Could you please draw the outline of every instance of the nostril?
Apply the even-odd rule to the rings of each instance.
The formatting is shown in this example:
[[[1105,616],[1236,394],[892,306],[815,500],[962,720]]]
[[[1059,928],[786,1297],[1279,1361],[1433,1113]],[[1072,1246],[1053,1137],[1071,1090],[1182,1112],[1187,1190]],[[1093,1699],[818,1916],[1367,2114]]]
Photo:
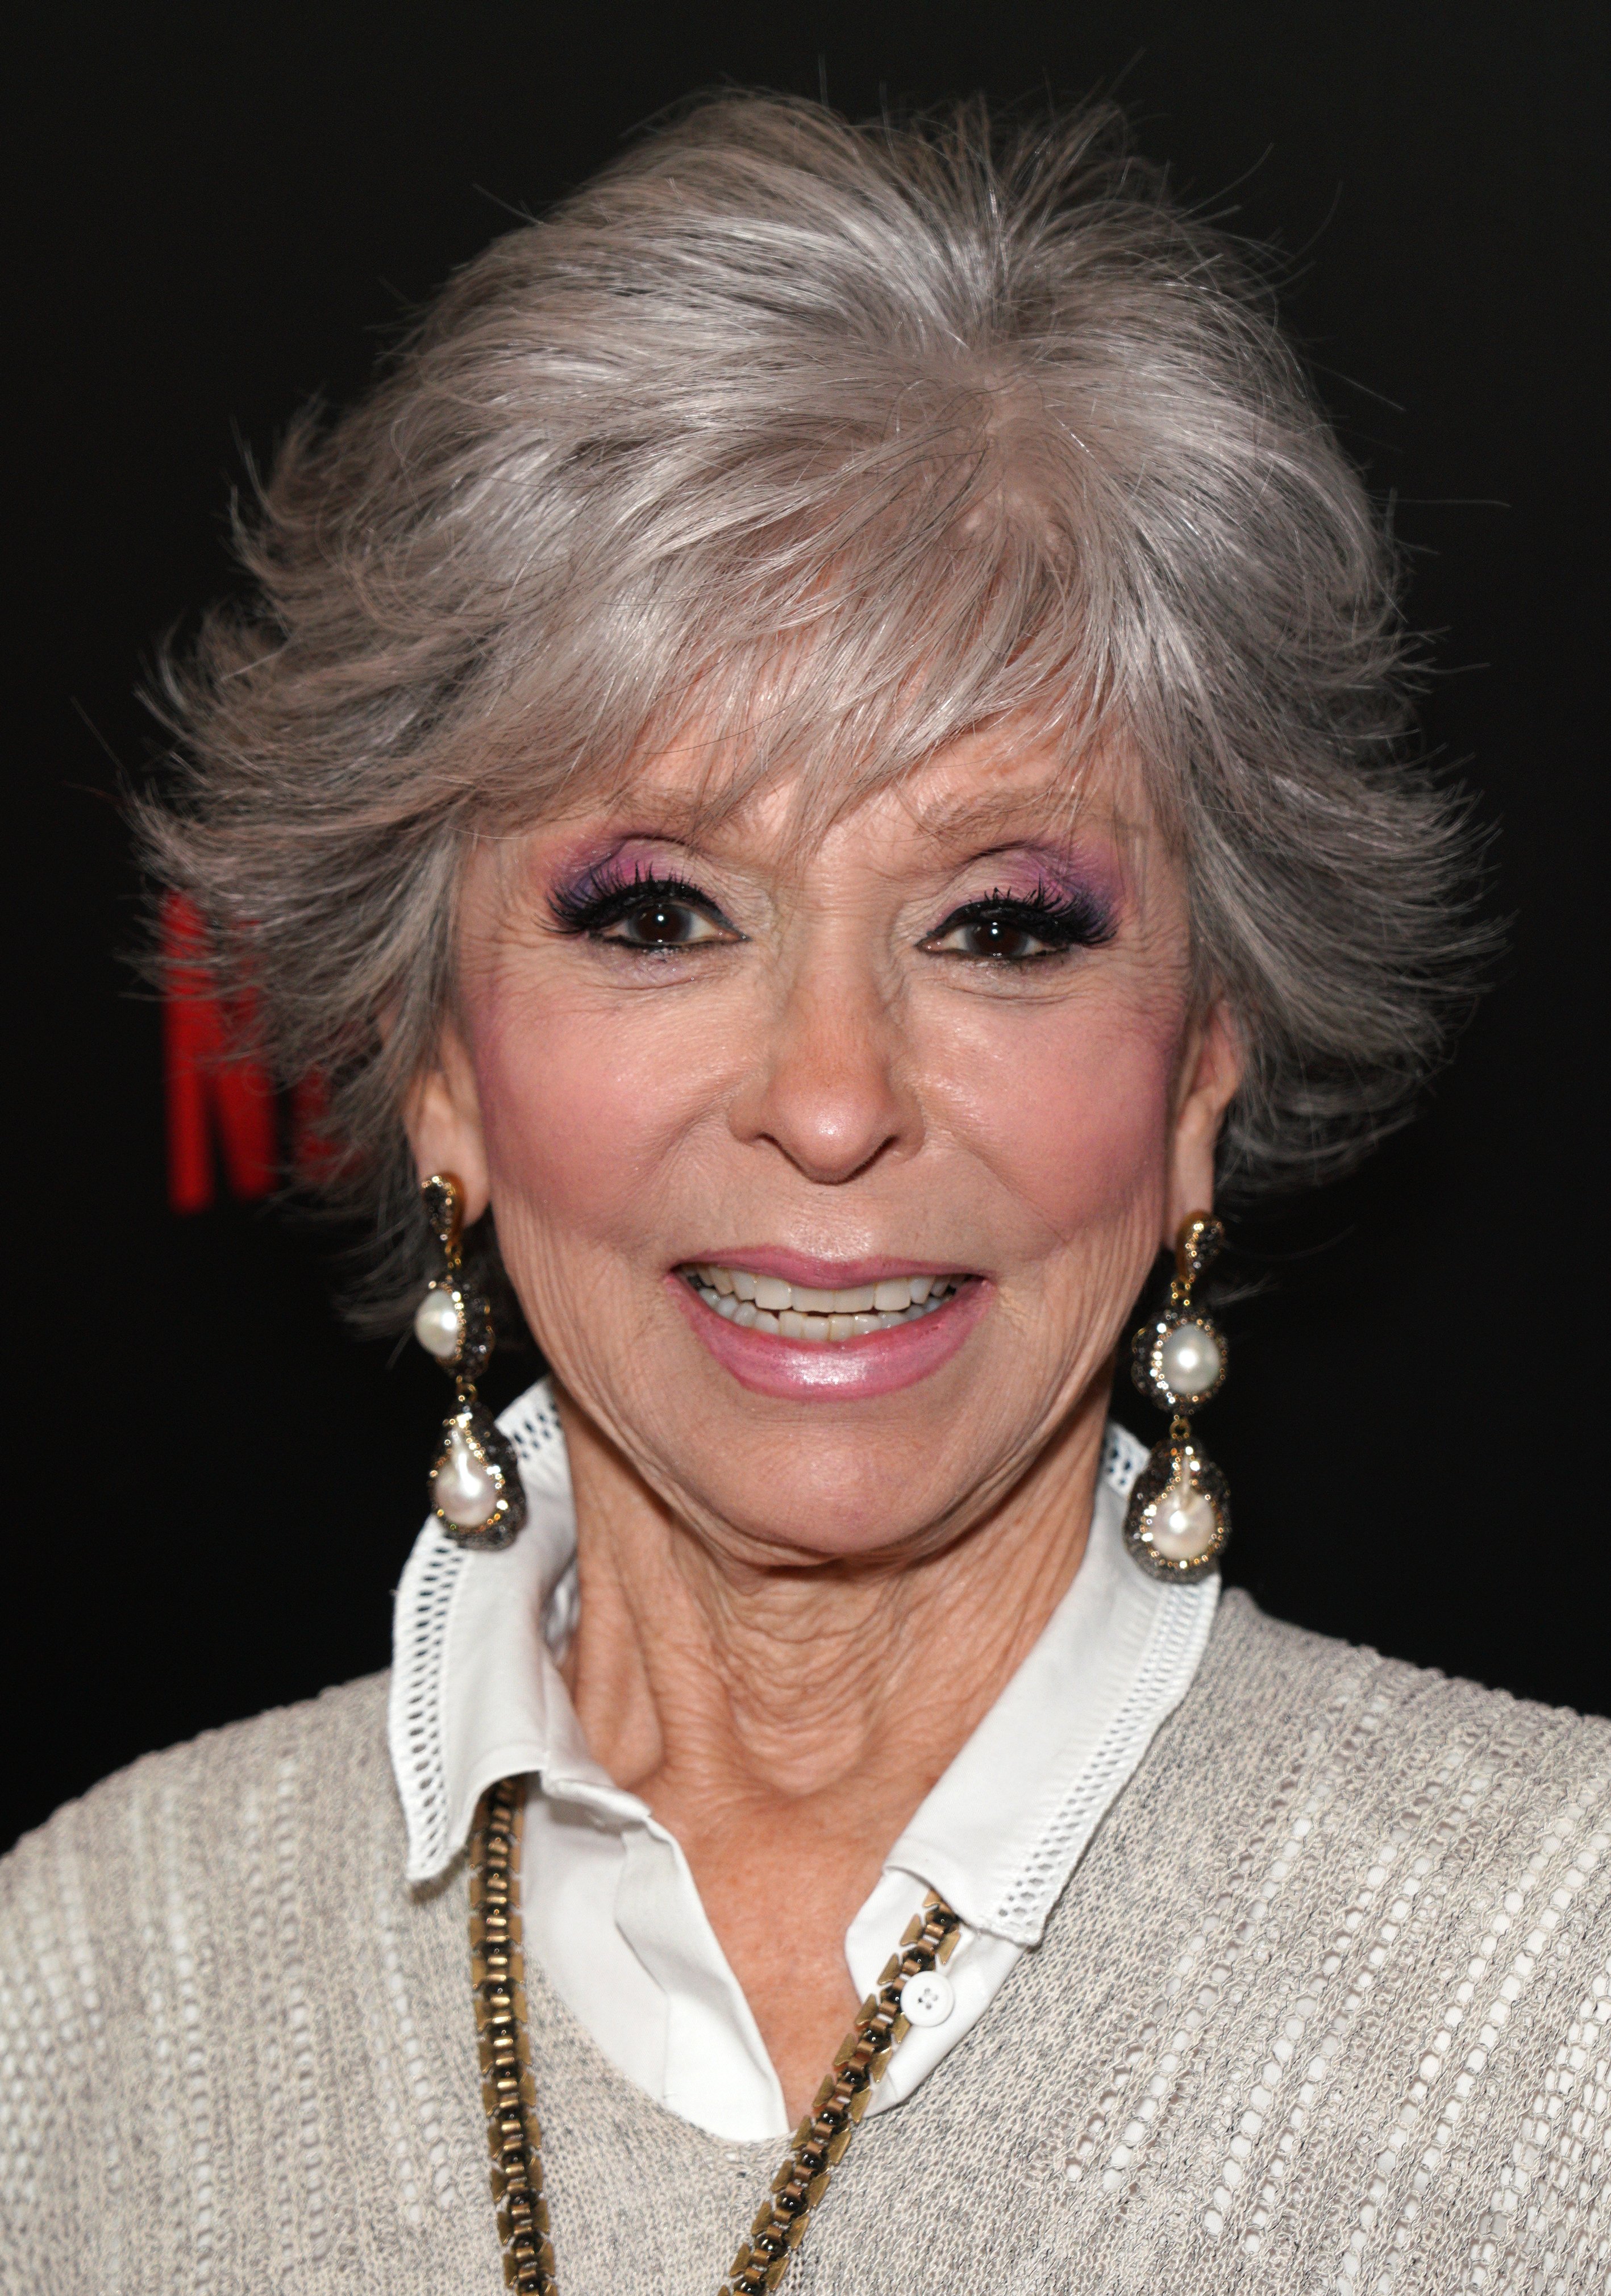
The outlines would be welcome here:
[[[729,1121],[735,1136],[747,1143],[770,1143],[804,1176],[820,1185],[838,1185],[864,1172],[888,1152],[910,1152],[920,1144],[923,1127],[919,1103],[901,1080],[901,1055],[882,1009],[870,1011],[852,986],[831,996],[818,981],[808,996],[796,996],[767,1060],[730,1104]]]

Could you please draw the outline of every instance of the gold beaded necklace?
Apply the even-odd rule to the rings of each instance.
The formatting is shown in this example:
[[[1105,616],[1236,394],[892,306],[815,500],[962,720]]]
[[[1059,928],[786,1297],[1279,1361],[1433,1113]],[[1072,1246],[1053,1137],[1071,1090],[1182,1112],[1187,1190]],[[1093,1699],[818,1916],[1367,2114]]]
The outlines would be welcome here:
[[[527,1783],[516,1776],[492,1785],[478,1806],[470,1853],[470,1931],[473,1989],[491,2161],[491,2180],[506,2284],[525,2296],[557,2296],[554,2259],[544,2197],[523,1968],[519,1868]],[[931,1891],[859,2013],[810,2109],[795,2131],[773,2185],[721,2285],[720,2296],[757,2296],[778,2286],[891,2058],[910,2027],[901,2002],[907,1985],[948,1960],[961,1930],[960,1916]]]

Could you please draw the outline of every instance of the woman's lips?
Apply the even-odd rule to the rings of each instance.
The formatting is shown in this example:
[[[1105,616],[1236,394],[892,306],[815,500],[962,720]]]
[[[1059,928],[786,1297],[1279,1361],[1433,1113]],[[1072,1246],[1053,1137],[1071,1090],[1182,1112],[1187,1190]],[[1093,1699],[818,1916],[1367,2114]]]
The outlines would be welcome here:
[[[949,1278],[973,1271],[961,1266],[879,1255],[847,1260],[830,1260],[811,1254],[769,1245],[738,1245],[691,1255],[680,1264],[683,1271],[708,1263],[776,1278],[793,1285],[833,1291],[904,1277]]]
[[[801,1340],[776,1331],[733,1322],[707,1304],[689,1272],[670,1275],[666,1280],[697,1337],[740,1384],[752,1391],[777,1397],[870,1398],[903,1389],[930,1374],[958,1351],[985,1309],[989,1286],[977,1275],[928,1277],[929,1285],[958,1284],[939,1305],[912,1308],[886,1327],[844,1338]],[[813,1262],[812,1274],[833,1274],[835,1292],[855,1288],[844,1283],[846,1268]],[[879,1282],[896,1280],[880,1274]]]
[[[891,1326],[896,1319],[914,1322],[937,1310],[965,1278],[959,1275],[903,1275],[846,1284],[842,1267],[835,1283],[826,1286],[787,1280],[743,1266],[700,1263],[683,1266],[677,1272],[696,1289],[706,1306],[728,1321],[800,1341],[840,1343]]]

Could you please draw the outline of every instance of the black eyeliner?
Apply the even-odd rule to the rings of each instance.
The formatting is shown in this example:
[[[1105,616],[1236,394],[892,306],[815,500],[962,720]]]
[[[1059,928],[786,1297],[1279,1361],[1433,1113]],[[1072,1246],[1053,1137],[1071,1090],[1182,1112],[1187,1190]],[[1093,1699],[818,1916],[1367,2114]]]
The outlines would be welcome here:
[[[956,908],[924,940],[931,942],[963,927],[979,923],[1003,923],[1026,931],[1049,943],[1054,950],[1102,946],[1112,939],[1116,926],[1106,905],[1081,888],[1059,894],[1042,883],[1030,894],[1007,893],[998,890]]]
[[[559,887],[550,896],[550,908],[557,929],[564,934],[579,937],[597,933],[653,901],[672,902],[692,908],[731,931],[734,930],[710,897],[683,878],[635,866],[629,880],[608,863],[601,868],[587,872],[576,884]]]

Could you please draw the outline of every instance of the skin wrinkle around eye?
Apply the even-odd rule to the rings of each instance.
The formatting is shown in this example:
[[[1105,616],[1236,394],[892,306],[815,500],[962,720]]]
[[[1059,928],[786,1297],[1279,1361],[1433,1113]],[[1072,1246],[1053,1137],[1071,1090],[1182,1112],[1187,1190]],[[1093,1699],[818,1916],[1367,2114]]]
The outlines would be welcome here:
[[[662,953],[744,939],[711,897],[679,871],[634,862],[629,873],[613,865],[587,873],[579,885],[562,882],[550,894],[548,905],[560,931],[621,947]],[[927,955],[952,954],[1017,964],[1100,946],[1113,936],[1114,916],[1083,889],[1059,891],[1040,873],[1026,892],[997,883],[956,906],[915,945]],[[1010,948],[961,946],[969,934],[986,939],[992,933],[1026,946]]]
[[[658,953],[748,938],[699,880],[703,857],[678,841],[636,835],[622,839],[602,854],[557,870],[543,894],[527,893],[534,907],[547,909],[556,931]],[[1023,915],[1011,921],[1033,935],[1037,922],[1050,928],[1049,955],[1104,944],[1116,929],[1121,897],[1116,870],[1092,855],[1047,840],[979,853],[969,873],[978,875],[980,883],[913,939],[915,946],[935,955],[942,939],[993,909],[1022,909]],[[695,941],[644,943],[609,930],[654,906],[683,906],[705,918],[712,929]]]

